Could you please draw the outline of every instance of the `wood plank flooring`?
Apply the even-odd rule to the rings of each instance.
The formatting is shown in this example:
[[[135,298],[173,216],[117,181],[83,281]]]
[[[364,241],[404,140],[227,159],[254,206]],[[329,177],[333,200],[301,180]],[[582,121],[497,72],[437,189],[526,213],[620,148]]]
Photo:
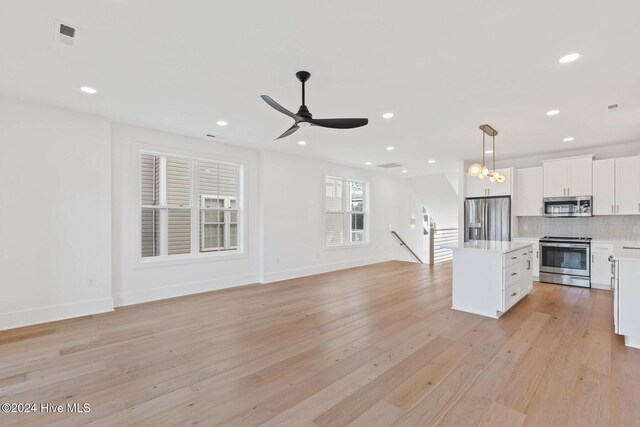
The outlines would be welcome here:
[[[390,262],[266,285],[253,285],[117,309],[112,313],[0,332],[0,402],[90,403],[89,413],[46,413],[14,414],[0,413],[0,425],[99,426],[223,425],[228,426],[469,426],[640,426],[640,350],[625,348],[622,338],[613,334],[611,292],[535,283],[533,293],[498,320],[451,310],[451,266],[448,262],[433,267],[401,262]]]

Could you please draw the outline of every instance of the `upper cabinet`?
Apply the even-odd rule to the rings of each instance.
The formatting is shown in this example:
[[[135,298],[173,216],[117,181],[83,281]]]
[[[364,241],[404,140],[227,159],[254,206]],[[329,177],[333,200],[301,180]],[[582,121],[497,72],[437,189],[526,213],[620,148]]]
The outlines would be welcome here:
[[[640,214],[640,156],[629,157],[594,161],[593,166],[593,215],[623,215]]]
[[[543,161],[543,197],[549,197],[578,196],[588,196],[592,195],[592,171],[593,155],[562,159]]]
[[[615,213],[615,169],[616,159],[608,159],[604,160],[597,160],[593,162],[593,202],[592,209],[593,215],[610,215]]]
[[[506,177],[506,181],[502,184],[496,183],[491,183],[489,178],[481,179],[465,174],[465,197],[480,197],[503,196],[511,195],[512,183],[513,178],[512,169],[508,168],[504,169],[498,169],[497,171]]]
[[[515,186],[516,190],[514,191],[516,214],[518,216],[541,216],[543,213],[543,167],[534,167],[532,168],[519,169],[515,171]]]
[[[636,214],[640,213],[640,156],[627,157],[615,159],[615,214]]]

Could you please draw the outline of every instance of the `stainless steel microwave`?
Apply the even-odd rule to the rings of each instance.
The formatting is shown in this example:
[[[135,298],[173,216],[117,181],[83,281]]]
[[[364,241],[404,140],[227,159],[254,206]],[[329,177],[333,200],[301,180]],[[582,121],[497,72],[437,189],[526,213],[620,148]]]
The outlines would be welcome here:
[[[572,197],[554,197],[544,198],[544,217],[581,217],[592,216],[592,196],[576,196]]]

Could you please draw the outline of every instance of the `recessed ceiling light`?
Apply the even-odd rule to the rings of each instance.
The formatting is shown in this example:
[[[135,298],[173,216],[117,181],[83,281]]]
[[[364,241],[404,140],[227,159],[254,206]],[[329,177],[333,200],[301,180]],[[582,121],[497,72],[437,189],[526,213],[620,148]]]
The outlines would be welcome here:
[[[226,121],[220,120],[218,122],[217,120],[217,125],[223,127],[228,125],[228,123]]]
[[[572,62],[580,58],[580,54],[578,53],[572,53],[564,56],[559,59],[559,63],[565,64],[568,63]]]
[[[383,118],[388,119],[393,118],[394,116],[394,114],[390,112],[387,112],[382,115]]]
[[[487,150],[486,149],[485,154],[492,154],[493,152],[493,150]]]
[[[97,92],[98,91],[94,88],[87,86],[81,86],[80,89],[83,92],[89,94],[96,94]]]
[[[368,161],[364,163],[366,164],[364,165],[370,166],[368,165],[372,165],[372,162]]]
[[[558,110],[551,110],[545,113],[547,114],[545,115],[549,116],[553,116],[558,114],[561,112]]]
[[[429,159],[431,160],[428,160],[428,163],[432,164],[436,162],[437,161],[433,159]]]
[[[396,148],[392,146],[388,146],[387,145],[386,150],[391,151],[392,151]]]
[[[297,142],[299,143],[297,144],[302,145],[306,145],[307,143],[306,141],[302,140]]]
[[[570,142],[574,140],[576,138],[572,137],[567,137],[562,140],[565,142]]]
[[[400,172],[404,173],[407,173],[407,170],[403,170]]]

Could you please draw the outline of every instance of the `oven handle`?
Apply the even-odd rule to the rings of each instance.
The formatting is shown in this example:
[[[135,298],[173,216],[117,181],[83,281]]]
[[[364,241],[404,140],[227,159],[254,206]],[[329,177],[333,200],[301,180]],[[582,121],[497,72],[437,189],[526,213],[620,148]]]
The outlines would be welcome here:
[[[588,249],[590,245],[578,244],[560,243],[540,242],[540,246],[559,247],[573,248]]]

